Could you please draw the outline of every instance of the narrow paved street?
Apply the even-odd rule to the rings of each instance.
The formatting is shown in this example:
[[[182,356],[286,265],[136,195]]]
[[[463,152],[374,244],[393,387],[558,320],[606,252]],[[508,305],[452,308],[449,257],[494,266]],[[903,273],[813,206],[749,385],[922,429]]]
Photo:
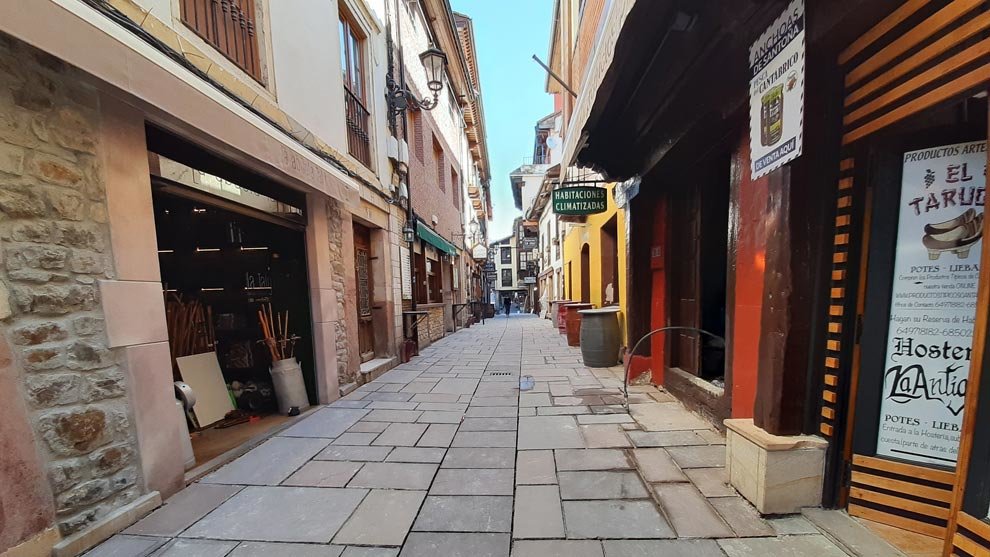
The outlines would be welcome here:
[[[233,462],[200,479],[156,511],[90,553],[95,556],[309,556],[384,557],[456,556],[579,557],[797,555],[846,555],[801,516],[764,520],[722,480],[724,438],[667,394],[651,387],[633,387],[631,415],[621,408],[621,369],[592,370],[582,366],[578,349],[570,348],[548,321],[514,314],[457,332],[423,351],[422,355],[325,408],[317,410]],[[520,378],[533,378],[532,388],[519,393]]]

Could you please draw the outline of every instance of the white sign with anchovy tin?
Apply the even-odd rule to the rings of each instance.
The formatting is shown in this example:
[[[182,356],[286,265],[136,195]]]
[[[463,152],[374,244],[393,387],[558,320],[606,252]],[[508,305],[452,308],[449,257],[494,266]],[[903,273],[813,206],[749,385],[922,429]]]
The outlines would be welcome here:
[[[921,463],[955,466],[969,369],[978,284],[985,194],[986,141],[980,141],[929,148],[904,154],[898,226],[877,447],[877,454]]]
[[[751,175],[754,180],[800,156],[802,149],[805,66],[805,9],[803,0],[794,0],[749,49],[750,77],[750,119]]]

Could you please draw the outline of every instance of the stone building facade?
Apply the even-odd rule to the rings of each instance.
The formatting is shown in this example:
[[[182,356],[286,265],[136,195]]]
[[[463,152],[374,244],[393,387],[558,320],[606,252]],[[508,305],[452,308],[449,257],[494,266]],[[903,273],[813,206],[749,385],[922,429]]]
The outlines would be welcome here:
[[[26,399],[29,416],[53,497],[56,522],[63,537],[80,531],[111,510],[137,498],[139,469],[126,382],[118,352],[108,347],[97,280],[115,278],[112,260],[108,257],[109,233],[100,144],[98,94],[83,82],[79,73],[55,58],[10,39],[0,41],[0,189],[0,239],[3,243],[0,298],[5,335],[0,341],[18,364],[7,368],[8,372],[18,371],[18,384]]]

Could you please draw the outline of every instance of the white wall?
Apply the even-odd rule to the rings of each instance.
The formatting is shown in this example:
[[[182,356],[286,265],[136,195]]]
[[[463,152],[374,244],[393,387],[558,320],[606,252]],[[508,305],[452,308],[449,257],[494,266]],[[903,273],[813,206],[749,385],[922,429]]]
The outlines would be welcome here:
[[[270,2],[270,21],[273,55],[273,67],[279,106],[324,141],[339,151],[347,153],[346,130],[338,32],[339,18],[336,2],[321,0],[291,0]]]

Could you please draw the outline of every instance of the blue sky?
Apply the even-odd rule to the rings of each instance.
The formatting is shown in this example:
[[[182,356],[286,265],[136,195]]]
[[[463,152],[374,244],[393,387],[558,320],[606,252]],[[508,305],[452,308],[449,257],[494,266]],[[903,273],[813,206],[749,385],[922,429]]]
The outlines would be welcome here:
[[[530,58],[534,54],[546,61],[551,23],[552,0],[451,0],[452,9],[473,18],[487,130],[488,147],[492,170],[491,188],[494,208],[494,218],[490,228],[489,239],[497,239],[510,234],[512,221],[518,214],[513,202],[508,176],[510,172],[531,158],[534,138],[534,126],[538,120],[553,111],[552,97],[545,92],[546,73]]]

